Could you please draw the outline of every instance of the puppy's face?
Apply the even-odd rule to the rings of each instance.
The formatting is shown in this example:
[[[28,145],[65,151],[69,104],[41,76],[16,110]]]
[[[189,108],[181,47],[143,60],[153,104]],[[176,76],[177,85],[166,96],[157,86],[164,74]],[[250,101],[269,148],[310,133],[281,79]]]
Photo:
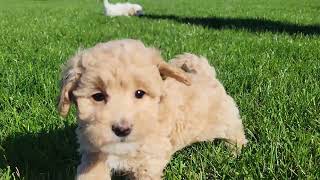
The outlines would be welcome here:
[[[130,15],[140,16],[144,15],[144,13],[142,7],[140,5],[134,4],[131,10]]]
[[[74,97],[77,105],[79,124],[82,134],[86,134],[89,141],[95,145],[102,146],[112,143],[123,142],[130,142],[138,140],[146,136],[157,127],[158,118],[158,112],[160,100],[162,80],[158,70],[155,66],[139,67],[132,65],[123,65],[119,66],[113,65],[109,63],[99,63],[86,71],[80,79],[78,86],[73,92]]]
[[[66,70],[61,93],[59,108],[62,115],[66,115],[72,101],[76,103],[78,114],[78,135],[80,140],[80,144],[87,150],[104,150],[108,151],[108,146],[120,143],[129,143],[139,141],[151,134],[156,133],[159,122],[158,113],[161,102],[163,80],[159,73],[175,78],[184,83],[188,84],[189,80],[181,71],[166,64],[155,50],[150,48],[145,48],[141,42],[130,40],[114,41],[107,43],[98,45],[91,49],[82,52],[70,60]]]

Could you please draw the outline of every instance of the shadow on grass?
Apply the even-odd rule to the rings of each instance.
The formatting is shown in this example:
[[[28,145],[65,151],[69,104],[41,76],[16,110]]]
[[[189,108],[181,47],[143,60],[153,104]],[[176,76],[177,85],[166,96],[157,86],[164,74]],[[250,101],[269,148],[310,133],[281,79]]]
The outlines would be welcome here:
[[[75,130],[76,126],[69,126],[63,129],[53,130],[46,132],[41,132],[37,134],[16,134],[4,140],[1,144],[2,148],[0,146],[0,168],[5,170],[8,165],[14,173],[15,171],[15,175],[18,179],[33,180],[61,180],[74,179],[77,165],[79,164],[79,157],[77,151],[78,145],[76,142]],[[203,144],[205,143],[197,143],[187,147],[175,154],[176,156],[182,153],[186,155],[182,156],[185,157],[184,162],[191,163],[191,159],[186,158],[191,156],[187,154],[194,153],[199,150],[205,152],[209,152],[205,150],[211,144],[214,146],[221,144],[221,139],[212,143]],[[112,178],[114,180],[126,180],[131,179],[130,173],[129,176],[121,174],[114,174]],[[226,148],[224,152],[228,152]]]
[[[77,151],[78,144],[76,143],[75,130],[76,126],[71,126],[66,128],[48,132],[43,132],[36,134],[17,134],[13,137],[7,138],[2,144],[2,149],[0,149],[0,168],[4,169],[9,165],[12,171],[17,172],[16,168],[18,169],[22,179],[29,179],[33,180],[38,179],[74,179],[74,177],[79,159]]]
[[[212,17],[181,17],[173,15],[159,15],[147,14],[143,16],[143,18],[154,19],[160,19],[173,20],[180,23],[191,24],[197,25],[205,27],[212,29],[242,29],[247,30],[251,32],[264,32],[283,33],[287,33],[291,35],[299,35],[297,34],[306,35],[320,35],[320,24],[310,25],[301,25],[278,21],[274,21],[266,19],[258,18],[234,18]]]

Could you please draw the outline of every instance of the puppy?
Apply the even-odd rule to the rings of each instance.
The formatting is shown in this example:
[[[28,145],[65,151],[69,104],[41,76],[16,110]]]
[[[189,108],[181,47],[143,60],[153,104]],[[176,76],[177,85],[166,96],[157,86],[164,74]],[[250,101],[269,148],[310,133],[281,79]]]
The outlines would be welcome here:
[[[143,15],[143,10],[142,6],[138,5],[139,4],[126,3],[122,3],[110,4],[108,0],[104,0],[104,5],[105,15],[108,16],[139,16]]]
[[[77,119],[78,127],[76,131],[80,146],[79,151],[82,157],[81,163],[78,167],[76,179],[81,180],[91,179],[100,180],[111,179],[112,172],[119,171],[129,171],[135,179],[148,180],[161,180],[163,170],[173,154],[184,147],[198,141],[211,141],[217,138],[225,139],[239,149],[247,142],[237,107],[233,100],[225,91],[220,82],[216,79],[214,69],[210,66],[205,58],[189,54],[181,55],[167,63],[162,58],[156,49],[145,47],[141,41],[127,39],[98,44],[92,48],[79,52],[68,61],[63,72],[59,109],[61,116],[67,116],[71,103],[75,103],[77,110]]]

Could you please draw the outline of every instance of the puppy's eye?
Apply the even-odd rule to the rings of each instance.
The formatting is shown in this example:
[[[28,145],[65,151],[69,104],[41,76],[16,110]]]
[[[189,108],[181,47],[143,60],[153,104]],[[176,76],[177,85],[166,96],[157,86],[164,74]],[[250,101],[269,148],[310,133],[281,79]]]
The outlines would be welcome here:
[[[102,101],[106,100],[106,95],[104,93],[98,92],[100,93],[93,94],[92,97],[95,101]]]
[[[142,90],[137,90],[135,93],[135,97],[139,99],[143,98],[143,97],[145,94],[146,93]]]

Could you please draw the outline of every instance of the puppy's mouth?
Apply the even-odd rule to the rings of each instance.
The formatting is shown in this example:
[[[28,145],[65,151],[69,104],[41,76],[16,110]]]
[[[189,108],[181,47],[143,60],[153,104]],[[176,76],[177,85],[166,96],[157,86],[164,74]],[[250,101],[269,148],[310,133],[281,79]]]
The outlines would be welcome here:
[[[135,141],[134,138],[130,137],[131,136],[127,136],[125,137],[117,137],[115,141],[119,143],[130,143]]]
[[[125,137],[121,137],[120,140],[120,142],[126,142],[127,140],[127,138]]]
[[[140,145],[138,143],[128,142],[123,143],[121,142],[115,142],[115,143],[104,145],[101,150],[104,152],[113,154],[122,155],[127,154],[131,152],[136,151],[137,147],[138,149]]]

